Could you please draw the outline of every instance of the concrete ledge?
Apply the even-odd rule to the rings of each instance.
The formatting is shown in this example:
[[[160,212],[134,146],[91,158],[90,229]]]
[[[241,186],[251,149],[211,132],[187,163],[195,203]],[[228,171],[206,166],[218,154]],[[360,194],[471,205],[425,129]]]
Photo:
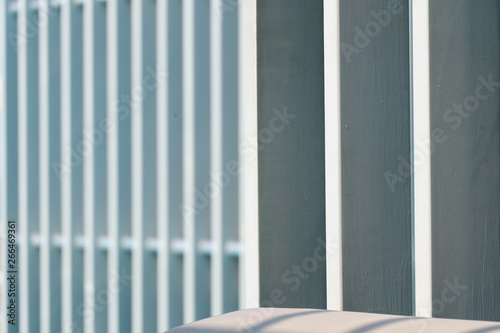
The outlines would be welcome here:
[[[343,311],[343,312],[309,309],[256,308],[238,311],[202,320],[175,328],[168,331],[170,333],[267,333],[329,333],[344,332],[357,333],[366,332],[403,333],[432,332],[441,333],[446,332],[481,333],[500,332],[500,322],[493,322],[447,319],[427,318],[352,312]]]

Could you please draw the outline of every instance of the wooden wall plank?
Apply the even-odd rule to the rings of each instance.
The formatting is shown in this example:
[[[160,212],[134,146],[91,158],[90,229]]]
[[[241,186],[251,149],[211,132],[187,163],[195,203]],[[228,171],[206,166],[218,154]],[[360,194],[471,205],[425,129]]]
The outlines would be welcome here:
[[[432,170],[433,281],[434,317],[486,320],[500,320],[500,174],[500,122],[499,115],[500,99],[499,82],[500,62],[499,1],[442,0],[430,2],[431,116],[431,131],[439,133],[438,140],[434,140],[434,149],[431,160]]]
[[[259,192],[260,302],[262,306],[326,308],[326,270],[324,250],[319,261],[314,256],[315,250],[319,245],[317,238],[325,239],[325,184],[323,45],[323,0],[262,0],[257,2],[257,70],[259,146]]]
[[[340,1],[341,83],[343,242],[344,310],[412,315],[411,226],[411,176],[405,164],[410,162],[409,26],[408,1],[366,0]],[[405,174],[399,175],[399,167]]]

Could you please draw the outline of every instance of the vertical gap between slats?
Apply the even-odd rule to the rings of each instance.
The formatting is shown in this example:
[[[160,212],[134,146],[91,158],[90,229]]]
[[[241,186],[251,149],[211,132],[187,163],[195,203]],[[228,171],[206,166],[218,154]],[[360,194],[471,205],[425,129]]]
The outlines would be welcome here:
[[[132,198],[131,183],[131,169],[132,165],[131,160],[131,110],[132,106],[126,99],[131,96],[132,87],[131,80],[131,30],[130,26],[131,20],[131,5],[130,1],[125,1],[117,0],[118,12],[118,48],[117,52],[119,56],[116,60],[118,64],[118,77],[119,109],[118,113],[119,121],[118,134],[119,138],[118,142],[119,148],[119,212],[119,254],[120,280],[123,272],[128,275],[132,275],[132,262],[131,253],[128,248],[125,248],[120,245],[122,241],[129,239],[132,235],[131,202]],[[132,285],[133,281],[123,281],[122,289],[119,293],[119,326],[120,332],[127,333],[131,333],[132,311]]]
[[[333,310],[342,310],[343,306],[342,256],[342,212],[341,189],[341,120],[340,97],[340,25],[339,0],[324,1],[324,27],[325,43],[324,47],[325,67],[325,131],[326,209],[327,279],[327,308]]]
[[[238,310],[239,304],[239,272],[241,248],[241,240],[239,236],[238,213],[239,207],[238,200],[238,190],[239,186],[238,173],[241,161],[238,155],[240,147],[238,140],[238,122],[239,116],[238,111],[239,94],[238,69],[240,55],[238,49],[239,34],[238,29],[238,12],[237,8],[241,5],[241,1],[221,2],[218,17],[221,27],[221,69],[222,123],[221,136],[222,154],[221,175],[213,175],[219,184],[222,198],[222,239],[221,248],[223,261],[222,266],[222,313]]]
[[[169,192],[168,229],[168,239],[171,243],[169,247],[169,290],[170,294],[169,307],[169,326],[174,327],[183,324],[183,311],[184,307],[183,290],[184,280],[183,257],[181,253],[176,252],[173,248],[176,241],[182,239],[183,228],[182,217],[182,205],[183,195],[182,191],[183,183],[183,151],[182,144],[183,117],[182,113],[183,105],[183,69],[182,9],[183,3],[179,1],[168,1],[168,74],[167,78],[168,84],[168,140],[168,188]]]
[[[73,321],[67,325],[74,325],[75,329],[84,330],[85,323],[80,311],[75,308],[85,303],[84,290],[85,277],[81,267],[85,267],[85,252],[80,241],[84,238],[84,166],[84,156],[81,146],[83,140],[84,96],[84,45],[82,32],[84,17],[83,11],[80,5],[73,4],[70,8],[71,12],[71,95],[71,144],[70,148],[72,152],[81,152],[76,156],[80,157],[77,163],[66,161],[71,167],[71,180],[72,184],[71,193],[72,204],[71,219],[71,237],[70,241],[72,245],[71,249],[72,263],[71,269],[72,275],[72,293],[73,305],[71,309],[73,317]]]
[[[413,211],[413,229],[414,289],[415,315],[423,317],[432,317],[432,282],[431,213],[431,173],[430,154],[425,154],[418,163],[416,158],[417,144],[428,142],[430,138],[430,93],[429,24],[429,0],[412,0],[411,5],[411,35],[410,45],[411,51],[411,90],[413,94],[412,101],[413,132],[412,163],[414,169],[413,178],[414,190],[413,207],[419,207]]]
[[[38,9],[32,1],[26,2],[25,42],[27,47],[26,52],[27,57],[26,66],[27,71],[25,77],[27,108],[27,123],[26,128],[27,152],[26,163],[27,173],[26,188],[27,194],[26,217],[27,221],[26,238],[26,246],[25,248],[28,253],[28,264],[31,272],[27,275],[29,288],[28,293],[29,318],[28,322],[29,332],[41,330],[40,307],[41,302],[40,297],[40,249],[39,247],[41,239],[40,231],[40,214],[39,195],[40,197],[39,164],[40,155],[39,136],[40,127],[39,120],[39,101],[40,96],[39,85],[39,52],[40,34],[29,34],[31,26],[37,27]]]
[[[156,170],[157,164],[156,147],[157,143],[156,136],[157,116],[156,118],[157,83],[164,80],[164,76],[156,70],[156,18],[158,1],[142,1],[142,9],[141,78],[140,87],[143,92],[142,105],[142,160],[134,163],[142,163],[142,225],[143,255],[142,277],[143,291],[143,307],[142,332],[157,331],[157,293],[156,289],[157,281],[157,242],[158,238],[157,217],[157,187]]]
[[[223,311],[223,245],[222,206],[223,202],[222,189],[219,185],[216,178],[222,173],[223,146],[222,137],[222,58],[222,0],[211,0],[210,12],[210,68],[211,82],[210,86],[211,90],[210,130],[211,142],[210,154],[211,184],[214,194],[211,198],[211,224],[212,228],[211,233],[212,252],[211,271],[211,316],[221,315]]]
[[[192,64],[194,72],[194,101],[194,130],[191,135],[194,136],[194,195],[194,222],[193,231],[194,235],[193,250],[195,254],[194,267],[195,295],[195,321],[210,316],[210,291],[211,261],[212,247],[210,243],[210,202],[213,196],[210,185],[210,88],[210,1],[200,0],[194,0],[194,64]]]
[[[107,71],[106,67],[107,57],[107,45],[106,22],[107,4],[101,1],[95,1],[93,13],[93,91],[93,122],[91,132],[85,132],[85,138],[93,147],[93,171],[93,206],[93,213],[94,233],[92,243],[94,250],[93,267],[94,273],[94,308],[94,331],[100,331],[103,327],[107,327],[107,304],[105,295],[107,287],[107,252],[108,246],[107,235],[107,208],[106,195],[107,177],[106,170],[107,138],[106,134],[110,131],[105,126],[110,124],[107,118]],[[107,121],[106,125],[102,124]]]
[[[6,83],[7,73],[7,47],[10,47],[7,44],[7,15],[9,1],[4,1],[1,6],[0,11],[0,43],[4,51],[0,56],[0,72],[2,75],[0,78],[0,179],[2,180],[0,184],[0,219],[5,227],[0,230],[0,254],[4,261],[7,256],[7,252],[8,236],[7,232],[8,224],[6,223],[8,218],[7,207],[7,120],[7,104],[6,100],[7,96],[6,91],[7,87]],[[2,320],[7,320],[7,306],[1,306],[0,313]],[[7,295],[7,283],[2,283],[2,287],[0,291],[1,295]],[[4,324],[2,328],[6,333],[9,331],[9,325]]]
[[[48,19],[46,52],[47,58],[47,75],[45,83],[48,95],[47,102],[48,113],[46,153],[47,153],[45,168],[46,181],[48,185],[48,218],[46,225],[48,232],[46,236],[48,256],[50,260],[49,272],[46,276],[49,280],[48,288],[50,300],[49,311],[51,315],[49,322],[50,332],[62,332],[61,317],[62,312],[61,303],[62,253],[61,196],[61,180],[51,167],[55,161],[61,161],[60,147],[61,141],[61,28],[60,6],[48,1],[46,7]]]
[[[19,271],[24,272],[20,277],[20,281],[19,285],[20,295],[19,313],[24,314],[24,317],[19,319],[20,333],[29,333],[29,319],[30,315],[29,298],[30,287],[29,282],[29,246],[28,197],[28,130],[28,106],[27,102],[28,98],[27,89],[27,44],[23,38],[19,38],[17,42],[18,60],[18,144],[19,148],[18,153],[18,161],[19,183],[18,187],[19,221],[19,260],[20,264]],[[20,36],[26,36],[27,0],[18,0],[18,23],[17,34]]]

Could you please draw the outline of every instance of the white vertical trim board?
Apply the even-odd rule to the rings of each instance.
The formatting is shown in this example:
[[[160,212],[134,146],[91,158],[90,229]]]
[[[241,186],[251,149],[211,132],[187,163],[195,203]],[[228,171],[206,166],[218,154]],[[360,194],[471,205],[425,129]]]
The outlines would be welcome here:
[[[119,195],[118,176],[119,178],[118,133],[119,120],[117,111],[118,91],[118,0],[107,0],[106,24],[107,36],[107,60],[106,64],[107,72],[107,119],[111,127],[107,133],[107,153],[106,157],[107,177],[107,217],[109,244],[107,263],[107,288],[112,291],[116,289],[116,284],[120,282],[115,280],[120,271],[119,264],[119,219],[118,215]],[[120,298],[118,292],[110,292],[107,304],[108,308],[108,321],[107,325],[108,332],[119,332],[119,302]]]
[[[257,137],[258,133],[257,118],[257,21],[257,0],[242,0],[239,6],[240,23],[239,53],[241,57],[239,81],[240,79],[239,120],[239,155],[241,168],[240,173],[239,202],[240,238],[244,243],[240,264],[240,289],[240,308],[249,308],[258,307],[260,302],[259,261],[259,228],[258,223],[259,219],[258,194],[258,148]]]
[[[211,0],[211,6],[210,21],[211,25],[210,32],[210,48],[211,96],[211,118],[210,122],[211,150],[211,175],[219,175],[222,171],[223,147],[222,136],[223,132],[222,123],[222,36],[222,0]],[[211,224],[212,228],[211,232],[212,242],[211,281],[211,316],[222,314],[223,310],[223,226],[222,208],[223,202],[222,190],[218,185],[213,176],[211,179],[212,187],[216,189],[216,194],[211,197]]]
[[[411,68],[413,99],[412,111],[413,117],[413,145],[414,189],[414,246],[413,250],[414,264],[415,315],[423,317],[432,317],[432,277],[431,218],[431,170],[430,151],[423,151],[420,147],[430,140],[430,86],[429,31],[429,0],[412,0],[411,5],[411,60]]]
[[[131,126],[131,154],[132,160],[137,162],[132,164],[131,175],[132,181],[131,185],[132,195],[132,237],[134,240],[132,252],[132,273],[134,278],[132,282],[132,333],[140,333],[143,331],[143,266],[143,177],[143,168],[142,164],[143,158],[143,134],[142,99],[138,97],[142,90],[143,83],[142,78],[143,73],[142,69],[143,63],[142,59],[143,45],[142,34],[143,36],[143,25],[142,18],[143,4],[142,0],[131,0],[131,47],[132,51],[131,60],[132,65],[131,72],[131,93],[132,97]]]
[[[68,167],[61,171],[61,222],[62,236],[64,240],[62,244],[62,307],[62,329],[64,330],[72,325],[73,291],[72,268],[72,167]],[[69,1],[63,1],[61,4],[61,95],[61,161],[69,161],[71,157],[71,137],[72,122],[71,109],[72,74],[71,57],[72,52],[71,43],[71,15],[72,3]]]
[[[194,139],[195,128],[194,101],[194,67],[195,63],[194,46],[194,26],[195,22],[194,17],[194,0],[184,0],[182,9],[183,21],[183,129],[183,208],[183,226],[184,240],[186,245],[184,251],[184,323],[195,321],[195,294],[196,290],[195,271],[196,242],[195,235],[194,219],[195,171],[194,157],[195,152]]]
[[[92,308],[94,303],[95,287],[95,253],[94,240],[95,236],[94,223],[95,212],[94,207],[94,144],[87,144],[88,149],[83,156],[83,214],[84,236],[84,303],[86,308]],[[94,125],[94,35],[94,0],[84,1],[83,8],[83,129],[84,133],[92,133]],[[95,316],[89,316],[84,322],[84,333],[94,333],[95,329]]]
[[[39,3],[38,15],[39,51],[39,143],[39,227],[41,240],[40,247],[40,333],[50,333],[51,302],[50,293],[50,202],[50,195],[49,152],[49,49],[49,17],[48,13],[49,7],[48,1],[42,0]]]
[[[168,180],[169,171],[168,156],[169,133],[168,128],[168,101],[169,95],[167,78],[158,81],[157,91],[156,112],[156,158],[157,168],[156,166],[157,192],[156,198],[157,220],[157,228],[159,244],[157,259],[157,292],[158,296],[157,325],[157,330],[162,331],[170,327],[169,308],[170,303],[169,280],[169,229],[168,223],[169,203]],[[168,68],[168,0],[157,0],[156,17],[156,67],[157,75],[165,78]]]
[[[324,33],[325,101],[325,143],[326,213],[327,274],[327,308],[333,310],[343,310],[342,255],[342,200],[341,177],[341,115],[340,92],[340,25],[339,0],[324,0]]]

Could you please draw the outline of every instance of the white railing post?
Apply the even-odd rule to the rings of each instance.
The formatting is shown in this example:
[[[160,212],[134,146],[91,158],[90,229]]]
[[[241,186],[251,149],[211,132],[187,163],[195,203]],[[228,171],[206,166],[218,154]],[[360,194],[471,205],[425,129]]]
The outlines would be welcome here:
[[[85,308],[92,309],[94,305],[95,285],[95,250],[94,241],[95,237],[94,222],[95,213],[94,204],[94,196],[95,192],[94,183],[94,146],[91,141],[86,141],[88,150],[83,155],[83,202],[84,258],[83,277],[84,287],[84,300]],[[83,7],[83,133],[92,133],[94,126],[94,85],[95,83],[94,70],[94,0],[89,0],[84,2]],[[95,329],[95,316],[88,316],[84,322],[84,333],[94,333]]]
[[[183,222],[184,240],[186,245],[184,253],[184,323],[195,321],[196,291],[196,279],[195,275],[196,261],[196,248],[194,202],[195,188],[195,163],[194,159],[195,149],[194,135],[195,131],[195,116],[194,101],[195,97],[194,84],[194,72],[195,60],[194,47],[195,21],[194,17],[195,5],[194,0],[184,0],[183,3],[183,108],[183,128],[182,132],[183,140]]]
[[[327,308],[333,310],[343,310],[342,251],[342,204],[341,171],[341,115],[340,92],[340,15],[339,0],[324,0],[324,37],[325,45],[324,49],[325,57],[324,63],[325,71],[325,173],[326,209],[327,287]]]
[[[62,272],[61,305],[62,309],[61,320],[63,332],[72,325],[73,321],[72,315],[73,301],[72,258],[72,232],[73,228],[72,213],[72,167],[65,166],[60,175],[61,187],[61,231],[63,239],[61,261]],[[72,110],[71,106],[72,102],[72,69],[71,58],[72,54],[71,33],[71,23],[72,1],[63,1],[61,4],[61,48],[60,52],[61,62],[61,140],[60,149],[61,164],[64,165],[71,160],[72,134]]]
[[[258,224],[259,218],[258,195],[258,160],[257,137],[258,133],[257,118],[257,21],[257,4],[256,0],[244,0],[240,2],[239,11],[240,25],[239,52],[241,56],[240,73],[239,78],[240,82],[239,117],[239,155],[241,168],[239,181],[240,225],[240,238],[244,243],[244,248],[242,252],[240,263],[240,308],[258,307],[260,302],[259,261],[259,228]],[[246,154],[247,150],[253,150],[252,154]]]
[[[107,120],[110,125],[110,128],[107,133],[107,152],[106,156],[107,178],[106,190],[107,194],[107,219],[109,244],[107,262],[107,285],[109,298],[107,303],[108,309],[108,321],[107,326],[108,332],[112,333],[119,332],[119,305],[120,299],[119,294],[116,290],[116,284],[120,282],[115,280],[120,271],[119,262],[119,185],[118,177],[119,177],[118,133],[119,129],[118,107],[117,102],[119,98],[118,89],[118,77],[119,73],[118,68],[118,0],[107,0],[106,24],[107,38],[107,46],[108,44],[106,65],[107,71]]]
[[[429,24],[429,0],[411,0],[410,52],[411,62],[410,81],[412,86],[413,146],[413,168],[414,200],[413,204],[414,210],[413,232],[414,280],[414,307],[415,315],[425,317],[432,317],[432,276],[431,217],[431,169],[430,152],[422,154],[417,158],[419,144],[428,142],[430,138],[430,93]]]
[[[210,13],[210,52],[211,98],[210,123],[211,153],[210,160],[211,164],[210,171],[212,175],[211,184],[213,189],[217,189],[211,199],[211,221],[212,233],[211,290],[211,316],[222,314],[223,310],[223,244],[224,240],[223,235],[223,199],[222,188],[219,188],[214,178],[222,172],[223,153],[222,98],[222,0],[211,0]]]
[[[143,115],[142,98],[140,98],[144,92],[142,91],[143,43],[143,12],[143,5],[142,0],[131,0],[131,47],[132,51],[131,60],[131,94],[132,98],[131,117],[131,156],[133,161],[131,171],[132,211],[132,238],[134,241],[132,251],[132,273],[133,277],[132,286],[132,333],[140,333],[143,329],[143,289],[143,222],[143,137]]]
[[[168,67],[168,0],[157,0],[156,17],[156,67],[157,75],[165,76],[165,78],[159,81],[157,86],[156,117],[156,164],[157,193],[156,197],[157,221],[157,229],[160,246],[158,250],[157,261],[157,293],[158,297],[157,324],[157,329],[160,331],[169,327],[170,320],[169,316],[170,312],[169,271],[169,249],[170,245],[169,238],[169,220],[169,193],[168,189],[169,165],[169,132],[168,128],[169,123],[168,119],[169,111],[168,107],[169,95],[169,91],[168,82],[164,73],[167,73]]]

